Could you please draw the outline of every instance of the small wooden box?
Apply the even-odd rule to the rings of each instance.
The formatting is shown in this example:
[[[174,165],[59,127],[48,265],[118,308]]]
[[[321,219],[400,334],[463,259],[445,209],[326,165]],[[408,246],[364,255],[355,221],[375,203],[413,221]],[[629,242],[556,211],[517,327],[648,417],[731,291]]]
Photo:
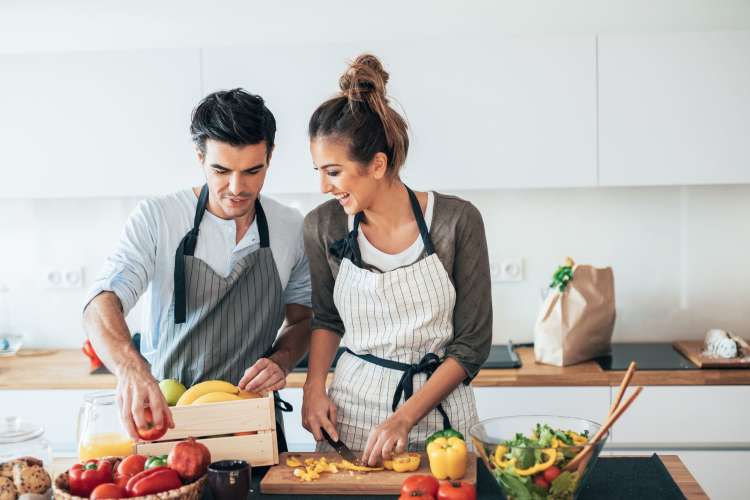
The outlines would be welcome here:
[[[176,443],[188,437],[193,437],[209,448],[212,461],[231,459],[245,460],[252,466],[274,465],[279,463],[276,435],[275,407],[273,394],[269,393],[267,397],[190,406],[170,407],[176,428],[170,430],[158,441],[136,443],[136,453],[144,455],[155,455],[168,454]],[[234,433],[253,433],[248,435],[235,436]]]

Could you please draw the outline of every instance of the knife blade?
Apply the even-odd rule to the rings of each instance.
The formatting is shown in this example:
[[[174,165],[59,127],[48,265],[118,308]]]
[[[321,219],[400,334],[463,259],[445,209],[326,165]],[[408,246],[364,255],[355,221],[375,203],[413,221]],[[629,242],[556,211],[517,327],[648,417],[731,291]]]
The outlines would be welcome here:
[[[321,431],[324,437],[327,441],[340,456],[344,459],[354,464],[358,464],[360,461],[348,447],[340,440],[335,442],[328,433],[321,427]]]

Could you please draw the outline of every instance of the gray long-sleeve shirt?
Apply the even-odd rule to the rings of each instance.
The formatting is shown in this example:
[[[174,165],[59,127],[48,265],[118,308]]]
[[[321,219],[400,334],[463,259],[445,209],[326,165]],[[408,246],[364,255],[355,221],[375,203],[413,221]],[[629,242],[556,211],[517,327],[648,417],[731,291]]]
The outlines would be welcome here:
[[[492,309],[488,251],[481,213],[469,202],[453,196],[436,193],[430,233],[435,251],[446,270],[456,291],[456,303],[453,316],[454,339],[446,346],[446,356],[456,359],[465,370],[470,379],[474,377],[489,354],[492,340]],[[335,199],[318,206],[306,216],[304,226],[304,241],[310,267],[312,286],[312,300],[314,316],[311,329],[325,329],[342,336],[346,333],[333,299],[334,283],[339,270],[340,260],[329,252],[329,247],[334,241],[344,238],[348,232],[347,215]]]

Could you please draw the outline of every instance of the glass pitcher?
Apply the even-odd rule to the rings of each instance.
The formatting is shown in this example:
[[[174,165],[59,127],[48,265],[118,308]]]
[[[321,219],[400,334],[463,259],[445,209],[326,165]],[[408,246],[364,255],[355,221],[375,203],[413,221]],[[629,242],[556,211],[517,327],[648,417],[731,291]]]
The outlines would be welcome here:
[[[108,391],[100,391],[85,395],[84,402],[79,411],[77,426],[77,438],[79,454],[79,459],[82,461],[107,457],[126,456],[135,453],[135,443],[128,435],[121,423],[115,393]]]

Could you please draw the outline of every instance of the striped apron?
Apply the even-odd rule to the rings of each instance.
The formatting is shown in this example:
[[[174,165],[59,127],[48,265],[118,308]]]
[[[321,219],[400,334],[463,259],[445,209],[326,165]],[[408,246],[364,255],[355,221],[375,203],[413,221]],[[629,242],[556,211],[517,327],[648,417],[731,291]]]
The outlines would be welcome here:
[[[355,215],[353,229],[345,239],[335,243],[330,250],[343,258],[334,288],[334,301],[345,327],[343,342],[346,350],[339,358],[328,394],[336,407],[337,428],[343,442],[355,450],[363,450],[371,430],[391,416],[400,404],[421,388],[445,356],[445,347],[453,340],[453,316],[456,294],[449,276],[435,252],[416,195],[407,188],[413,210],[425,248],[426,257],[409,266],[383,273],[378,273],[363,269],[357,242],[358,227],[362,217],[362,213]],[[440,405],[425,416],[409,433],[409,450],[423,449],[428,435],[450,426],[468,436],[469,428],[478,421],[473,389],[461,383]],[[326,443],[319,443],[319,450],[331,449]]]
[[[238,383],[246,370],[259,359],[270,354],[278,331],[284,320],[284,307],[281,282],[270,247],[267,219],[259,200],[255,202],[256,217],[260,238],[260,248],[240,259],[227,277],[220,276],[207,264],[194,256],[200,226],[208,201],[208,188],[204,184],[199,197],[193,227],[182,240],[175,254],[174,296],[170,311],[175,320],[166,331],[161,332],[151,369],[156,380],[177,379],[188,387],[205,380],[222,380]],[[277,400],[277,425],[281,451],[287,449],[283,441],[283,421],[278,410],[283,404],[275,393]]]

